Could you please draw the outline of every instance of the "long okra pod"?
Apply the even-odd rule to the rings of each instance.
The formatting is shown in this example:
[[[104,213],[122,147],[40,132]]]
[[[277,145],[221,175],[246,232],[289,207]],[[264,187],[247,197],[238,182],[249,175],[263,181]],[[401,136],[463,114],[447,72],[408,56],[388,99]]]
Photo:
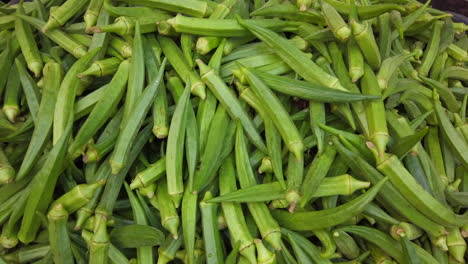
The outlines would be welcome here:
[[[108,96],[103,96],[97,103],[86,121],[81,127],[73,142],[69,148],[69,153],[73,159],[80,155],[83,151],[86,144],[107,120],[111,112],[115,111],[116,107],[124,93],[124,89],[128,79],[129,63],[128,61],[123,61],[120,65],[112,80],[107,87],[105,92]]]
[[[39,156],[39,154],[43,149],[51,133],[53,118],[52,114],[54,110],[63,73],[59,64],[54,62],[48,62],[44,68],[44,76],[46,85],[42,92],[42,98],[34,131],[30,142],[22,163],[18,172],[17,178],[18,180],[24,178],[32,169]]]
[[[39,53],[38,47],[35,41],[30,25],[25,22],[21,18],[17,17],[15,20],[15,31],[16,37],[20,46],[26,62],[29,69],[33,72],[36,77],[38,77],[42,71],[43,63],[42,59]],[[20,15],[24,14],[23,4],[21,3],[17,8],[16,13]]]

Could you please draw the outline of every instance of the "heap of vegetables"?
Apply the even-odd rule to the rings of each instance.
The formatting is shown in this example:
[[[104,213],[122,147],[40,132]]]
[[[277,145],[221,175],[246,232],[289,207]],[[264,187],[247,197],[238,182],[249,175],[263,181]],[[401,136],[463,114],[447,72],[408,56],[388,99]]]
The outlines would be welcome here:
[[[0,217],[0,264],[7,263],[273,263],[464,263],[468,230],[468,127],[466,116],[468,96],[468,41],[466,25],[453,22],[450,15],[413,0],[117,0],[38,0],[0,7]]]

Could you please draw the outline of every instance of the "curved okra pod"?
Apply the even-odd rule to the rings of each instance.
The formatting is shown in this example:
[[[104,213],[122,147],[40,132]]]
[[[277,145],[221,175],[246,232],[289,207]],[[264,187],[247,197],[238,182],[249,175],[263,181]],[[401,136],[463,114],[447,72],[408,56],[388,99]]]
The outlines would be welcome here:
[[[53,143],[57,142],[58,140],[64,132],[64,130],[68,123],[73,122],[73,111],[76,94],[77,89],[80,84],[80,79],[78,78],[78,74],[84,71],[88,67],[95,55],[99,52],[100,48],[96,48],[83,57],[76,61],[64,77],[62,82],[58,91],[54,114],[53,131]]]
[[[439,50],[440,36],[443,22],[439,21],[438,21],[433,26],[431,39],[425,50],[423,57],[422,63],[418,71],[419,75],[423,76],[427,76],[436,58],[439,53]]]
[[[49,241],[54,259],[54,263],[69,263],[73,258],[71,248],[71,243],[67,227],[67,223],[69,214],[61,204],[57,204],[52,207],[47,216],[49,223],[48,225]]]
[[[244,27],[245,27],[261,40],[267,44],[270,48],[296,72],[305,79],[311,82],[319,83],[325,86],[341,90],[345,90],[341,85],[339,81],[336,77],[330,75],[324,71],[311,60],[304,59],[305,54],[284,38],[281,37],[274,32],[266,28],[257,25],[249,21],[239,19],[239,23]]]
[[[40,29],[44,32],[63,26],[66,22],[83,8],[88,2],[88,0],[83,1],[79,0],[66,0],[63,4],[56,8],[51,11],[47,23]]]
[[[116,110],[117,105],[122,97],[128,80],[129,62],[125,61],[120,64],[118,70],[107,87],[105,92],[107,96],[103,96],[96,104],[89,116],[81,127],[69,149],[70,156],[74,159],[80,155],[83,151],[85,146],[88,142],[104,124],[107,120],[112,112]]]
[[[19,17],[16,17],[15,22],[15,31],[16,37],[20,46],[26,62],[29,69],[33,72],[36,77],[40,76],[43,66],[43,62],[39,52],[37,44],[34,39],[34,36],[31,29],[30,25],[28,24]],[[24,15],[23,3],[21,2],[17,8],[16,14],[20,15]]]
[[[292,121],[288,113],[279,100],[260,78],[258,77],[248,68],[241,66],[241,70],[244,74],[249,82],[253,90],[254,90],[261,105],[264,105],[266,111],[272,119],[276,127],[280,133],[287,147],[295,156],[297,160],[301,160],[301,154],[304,148],[302,139],[295,125]]]
[[[41,223],[36,214],[39,212],[45,213],[52,198],[53,193],[58,177],[64,169],[64,159],[66,151],[66,147],[71,133],[71,124],[70,122],[59,140],[53,147],[51,151],[47,154],[47,158],[42,167],[34,177],[31,193],[28,198],[22,220],[20,229],[18,233],[18,237],[21,242],[26,243],[33,241],[39,228]]]
[[[318,211],[313,211],[297,212],[293,214],[279,210],[272,211],[273,216],[277,219],[280,224],[285,227],[294,230],[310,230],[321,229],[337,225],[344,222],[363,211],[369,202],[370,203],[387,181],[389,179],[384,178],[371,188],[365,193],[345,204],[335,208]]]
[[[34,131],[22,163],[19,169],[17,177],[18,180],[23,178],[29,174],[38,158],[40,153],[43,149],[47,141],[50,136],[50,132],[52,128],[53,117],[52,113],[53,113],[63,73],[60,65],[54,62],[50,62],[45,65],[43,72],[46,84],[42,92],[41,104],[40,104]]]
[[[242,256],[248,259],[253,263],[256,263],[255,256],[254,238],[252,236],[247,226],[242,209],[239,204],[228,202],[223,202],[221,205],[223,210],[226,223],[232,235],[232,241],[239,241],[240,245],[239,251]],[[227,157],[220,169],[219,180],[220,193],[221,195],[229,193],[236,190],[236,179],[233,157]]]
[[[468,169],[468,144],[464,138],[456,130],[453,125],[448,118],[446,113],[440,102],[437,97],[434,100],[434,108],[437,119],[439,122],[439,126],[444,136],[445,140],[464,167]]]

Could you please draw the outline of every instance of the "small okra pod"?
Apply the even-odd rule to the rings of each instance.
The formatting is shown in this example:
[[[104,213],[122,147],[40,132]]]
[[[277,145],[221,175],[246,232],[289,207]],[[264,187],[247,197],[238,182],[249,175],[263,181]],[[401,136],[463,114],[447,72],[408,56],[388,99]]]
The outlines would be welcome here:
[[[322,13],[328,25],[331,29],[334,35],[338,40],[343,42],[347,40],[351,35],[351,30],[338,12],[329,4],[325,1],[322,1],[321,6],[322,9]]]
[[[413,43],[412,47],[412,51],[414,54],[414,59],[418,60],[423,56],[424,52],[424,42],[421,41],[417,41]]]
[[[16,16],[15,23],[15,30],[16,38],[21,48],[22,54],[23,54],[28,67],[34,74],[36,77],[40,76],[43,66],[43,62],[41,57],[39,51],[37,44],[34,39],[34,36],[31,29],[30,25],[28,24],[20,18]],[[24,15],[23,2],[21,2],[17,8],[16,13],[20,15]]]
[[[347,51],[348,65],[349,75],[354,83],[355,82],[356,82],[363,76],[364,72],[364,59],[362,54],[357,43],[353,40],[349,40],[347,46]]]
[[[51,209],[47,215],[49,223],[48,225],[49,241],[54,259],[54,263],[73,263],[73,257],[71,247],[71,243],[68,231],[67,224],[69,214],[61,204],[55,204]]]
[[[92,184],[84,184],[78,185],[71,190],[60,197],[52,203],[51,207],[60,204],[70,213],[72,213],[76,211],[85,205],[90,201],[97,189],[102,187],[105,183],[105,179],[102,179],[97,182]]]
[[[111,75],[114,75],[119,67],[122,61],[120,58],[114,57],[110,57],[112,58],[109,58],[93,62],[85,71],[77,75],[80,79],[81,78],[85,76],[94,76],[99,77]]]
[[[367,63],[374,69],[379,69],[381,62],[381,55],[374,36],[371,24],[367,20],[361,23],[352,19],[350,22],[354,38],[359,46],[364,57]]]
[[[247,78],[252,88],[255,92],[260,103],[265,106],[266,111],[271,116],[276,127],[279,131],[289,150],[295,155],[297,160],[300,160],[300,154],[303,150],[303,144],[302,139],[295,125],[292,121],[288,113],[279,100],[260,78],[255,75],[247,68],[241,66],[241,69]]]
[[[88,0],[66,0],[63,4],[56,8],[50,11],[49,18],[47,22],[41,30],[44,32],[63,26],[66,22],[82,9],[88,2]]]
[[[440,36],[443,22],[439,21],[434,24],[432,31],[432,35],[430,41],[425,50],[420,68],[418,70],[419,75],[423,76],[427,76],[439,52],[439,50]]]
[[[385,59],[390,55],[391,45],[392,44],[390,40],[391,34],[390,20],[390,16],[389,13],[384,13],[378,17],[379,33],[379,44],[380,54],[383,60],[384,59]]]
[[[113,174],[118,174],[119,172],[124,166],[125,161],[131,151],[132,146],[136,140],[137,134],[143,124],[145,118],[148,113],[153,102],[157,94],[164,75],[166,60],[163,60],[162,64],[156,77],[143,91],[136,101],[134,107],[129,115],[127,120],[123,119],[122,122],[120,133],[115,144],[115,148],[110,161]]]
[[[9,73],[9,77],[6,86],[5,93],[3,98],[4,104],[2,108],[3,112],[11,123],[15,123],[17,117],[20,113],[20,109],[19,102],[20,98],[21,86],[19,75],[17,67],[13,64],[10,69]]]
[[[0,184],[9,184],[13,182],[15,175],[15,171],[11,164],[10,163],[6,155],[3,148],[0,148]]]
[[[199,97],[204,100],[206,96],[205,85],[200,79],[200,77],[197,72],[189,67],[189,65],[184,56],[183,53],[173,40],[167,37],[161,36],[157,36],[164,54],[182,80],[185,82],[190,81],[191,85],[190,89],[191,93]]]

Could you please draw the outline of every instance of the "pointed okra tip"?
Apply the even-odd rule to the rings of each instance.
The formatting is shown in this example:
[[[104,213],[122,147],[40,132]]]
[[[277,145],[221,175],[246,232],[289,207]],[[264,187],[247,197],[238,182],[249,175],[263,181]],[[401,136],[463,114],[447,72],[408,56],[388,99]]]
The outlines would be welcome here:
[[[202,76],[206,74],[210,71],[212,70],[212,68],[205,64],[201,59],[198,59],[194,61],[197,63],[200,73],[201,77]]]

